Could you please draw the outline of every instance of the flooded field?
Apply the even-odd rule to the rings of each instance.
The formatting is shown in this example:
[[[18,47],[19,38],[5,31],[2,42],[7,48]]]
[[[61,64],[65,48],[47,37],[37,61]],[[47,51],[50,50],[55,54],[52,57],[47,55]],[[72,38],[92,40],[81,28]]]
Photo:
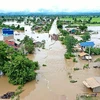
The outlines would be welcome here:
[[[67,60],[64,57],[64,53],[66,52],[66,48],[58,41],[51,40],[48,35],[48,33],[42,34],[34,34],[28,31],[23,34],[20,35],[23,35],[23,37],[26,33],[36,39],[44,40],[46,41],[45,48],[46,49],[36,48],[35,53],[35,54],[26,56],[31,60],[40,62],[39,63],[40,67],[40,69],[36,71],[38,73],[36,81],[32,81],[28,83],[24,86],[24,92],[20,95],[21,99],[22,100],[58,100],[62,100],[61,98],[63,95],[66,96],[66,100],[76,100],[76,95],[82,93],[92,93],[92,90],[85,87],[82,82],[87,78],[96,76],[100,76],[100,69],[96,68],[98,69],[93,68],[93,61],[100,56],[93,56],[93,60],[90,62],[89,67],[91,68],[87,69],[83,69],[84,64],[86,64],[89,62],[85,60],[81,60],[81,58],[79,58],[77,52],[76,55],[77,63],[73,62],[73,59]],[[13,86],[13,85],[8,83],[8,80],[6,76],[0,78],[0,95],[5,93],[9,91],[13,91],[15,90],[17,86]],[[55,21],[51,29],[50,34],[54,33],[58,34],[58,31],[57,28],[55,32],[55,28],[56,26]],[[68,74],[69,72],[72,76],[72,79],[78,81],[75,83],[70,83],[70,79]],[[81,69],[77,71],[74,71],[74,68],[77,67]],[[44,63],[47,66],[43,66]],[[100,93],[97,94],[100,96]],[[37,37],[38,35],[38,39]],[[17,36],[16,37],[17,39]]]
[[[93,41],[94,42],[96,47],[100,47],[100,26],[90,26],[89,25],[88,30],[91,30],[95,32],[97,34],[92,34],[91,37],[91,41]]]

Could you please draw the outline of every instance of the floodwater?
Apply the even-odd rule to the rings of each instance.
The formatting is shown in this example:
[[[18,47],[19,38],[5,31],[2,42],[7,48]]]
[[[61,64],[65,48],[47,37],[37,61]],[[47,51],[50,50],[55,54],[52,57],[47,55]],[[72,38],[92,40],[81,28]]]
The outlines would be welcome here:
[[[40,66],[40,69],[36,71],[38,73],[36,81],[32,81],[28,83],[24,86],[24,92],[20,95],[21,99],[22,100],[58,100],[62,100],[61,98],[63,95],[66,96],[66,100],[75,100],[77,94],[84,93],[92,93],[92,90],[88,89],[84,86],[82,82],[87,78],[96,76],[100,76],[100,71],[98,68],[96,69],[93,68],[93,61],[100,56],[93,56],[93,59],[89,64],[90,69],[84,69],[83,71],[83,66],[88,63],[88,61],[82,60],[79,58],[77,52],[76,54],[76,58],[78,62],[78,63],[73,62],[73,59],[67,60],[64,57],[64,53],[66,52],[66,48],[59,42],[61,41],[55,41],[50,39],[47,33],[43,34],[39,34],[35,33],[36,35],[36,39],[40,39],[41,41],[41,38],[45,40],[46,40],[45,49],[37,48],[36,47],[35,54],[32,55],[28,55],[28,58],[34,61],[38,61]],[[8,81],[7,77],[4,76],[0,78],[0,95],[5,93],[9,91],[13,91],[15,90],[17,86],[14,86],[8,83]],[[56,22],[55,20],[51,28],[50,34],[54,33],[58,34],[59,33],[57,29],[57,31],[55,31],[56,24],[54,23]],[[75,83],[70,83],[71,78],[70,80],[68,73],[69,73],[72,75],[72,79],[78,81]],[[73,70],[75,69],[72,69],[76,67],[80,68],[80,70],[76,71]],[[43,66],[41,65],[45,64],[48,66]],[[30,35],[33,36],[33,34]],[[98,95],[100,95],[99,92]],[[27,33],[28,35],[28,30]],[[25,32],[24,34],[26,34]],[[38,34],[38,38],[37,37]]]
[[[89,25],[88,30],[91,30],[95,32],[96,33],[98,34],[91,34],[91,39],[89,39],[95,43],[95,47],[100,47],[100,26],[90,26]]]

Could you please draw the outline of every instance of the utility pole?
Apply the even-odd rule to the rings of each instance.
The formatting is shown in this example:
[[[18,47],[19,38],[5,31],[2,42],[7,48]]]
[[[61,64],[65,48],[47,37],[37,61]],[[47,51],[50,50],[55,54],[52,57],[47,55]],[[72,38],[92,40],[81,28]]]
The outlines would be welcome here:
[[[89,68],[90,61],[89,57],[90,59],[90,45],[89,47],[89,51],[88,62],[88,66]]]

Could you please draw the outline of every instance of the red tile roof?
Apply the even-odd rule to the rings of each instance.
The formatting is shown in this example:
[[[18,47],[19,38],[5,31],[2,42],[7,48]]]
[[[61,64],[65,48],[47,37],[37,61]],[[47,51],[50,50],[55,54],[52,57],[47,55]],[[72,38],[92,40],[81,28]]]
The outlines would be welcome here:
[[[19,47],[15,46],[15,42],[13,41],[11,41],[5,40],[5,43],[8,44],[8,45],[13,47],[17,49]]]

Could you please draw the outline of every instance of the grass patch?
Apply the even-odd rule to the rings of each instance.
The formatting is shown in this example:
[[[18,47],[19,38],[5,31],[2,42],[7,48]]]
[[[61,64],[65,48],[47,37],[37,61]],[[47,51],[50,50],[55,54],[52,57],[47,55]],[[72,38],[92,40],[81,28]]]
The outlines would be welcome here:
[[[100,17],[95,17],[97,18],[92,18],[91,22],[100,22]]]
[[[70,17],[63,17],[65,18],[60,18],[61,21],[72,21],[74,20]]]

